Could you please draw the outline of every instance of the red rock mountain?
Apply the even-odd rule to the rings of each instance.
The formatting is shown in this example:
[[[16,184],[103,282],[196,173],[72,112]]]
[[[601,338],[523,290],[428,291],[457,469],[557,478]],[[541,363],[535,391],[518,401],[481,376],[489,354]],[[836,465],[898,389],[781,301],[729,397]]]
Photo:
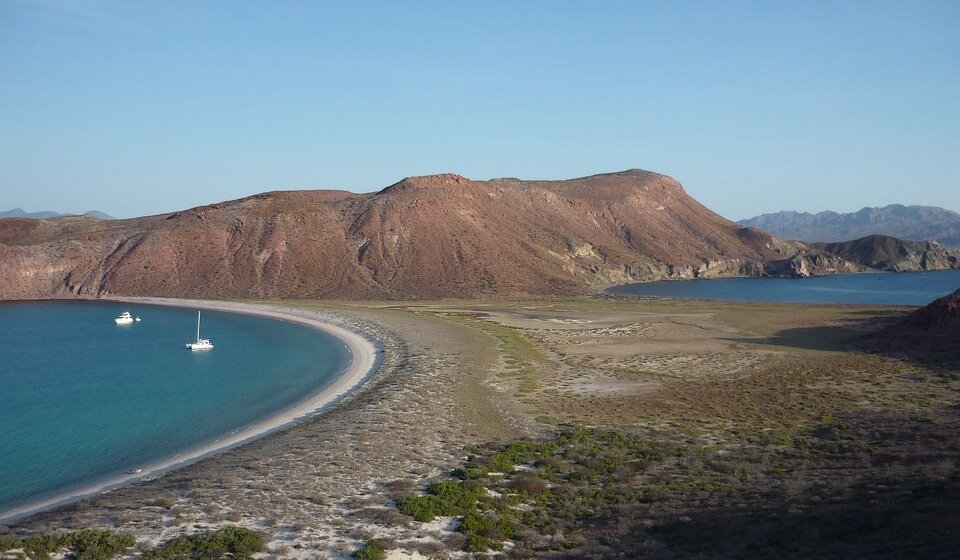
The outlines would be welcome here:
[[[341,191],[292,191],[272,192],[164,215],[109,221],[80,216],[38,220],[0,219],[0,299],[87,297],[112,294],[228,298],[375,298],[571,294],[588,292],[607,284],[655,278],[769,274],[800,275],[861,269],[838,258],[728,221],[690,198],[676,180],[652,172],[633,170],[564,181],[472,180],[453,174],[407,178],[374,194],[357,194]]]

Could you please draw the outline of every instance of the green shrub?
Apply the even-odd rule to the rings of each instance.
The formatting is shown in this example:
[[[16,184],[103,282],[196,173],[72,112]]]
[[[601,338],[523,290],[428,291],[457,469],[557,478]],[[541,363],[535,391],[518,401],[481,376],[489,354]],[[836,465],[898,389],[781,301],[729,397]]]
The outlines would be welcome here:
[[[250,558],[250,554],[262,551],[265,545],[265,539],[259,532],[235,526],[228,526],[220,530],[194,534],[176,538],[143,555],[141,560],[216,560],[230,553],[234,559],[243,559]]]
[[[509,457],[495,452],[489,459],[489,468],[491,472],[512,473],[515,465]]]
[[[55,533],[39,535],[22,540],[12,537],[0,537],[0,551],[22,548],[25,552],[22,556],[35,560],[45,560],[52,554],[66,549],[71,552],[66,557],[78,560],[107,560],[119,554],[135,544],[135,537],[128,533],[118,533],[107,530],[85,530],[72,533]]]
[[[512,538],[516,533],[516,527],[508,518],[501,516],[497,517],[490,515],[486,515],[475,512],[465,514],[458,531],[469,536],[478,535],[493,540],[500,541]]]
[[[455,481],[443,481],[431,484],[427,489],[427,493],[440,499],[444,506],[445,510],[449,511],[448,515],[460,515],[465,511],[475,506],[476,502],[485,494],[484,486],[472,481],[459,482]]]
[[[11,537],[0,537],[0,552],[19,548],[23,545],[19,538]]]
[[[400,512],[422,522],[432,521],[436,516],[459,516],[475,509],[477,501],[485,494],[485,487],[473,481],[443,481],[431,484],[427,489],[427,495],[421,496],[405,497],[398,500],[397,505]]]
[[[421,522],[430,522],[438,515],[446,515],[442,513],[443,505],[440,499],[432,495],[415,496],[400,498],[397,502],[398,510],[403,514],[408,515]]]
[[[481,553],[490,550],[501,550],[503,546],[502,543],[497,542],[485,537],[477,535],[469,535],[464,545],[464,552]]]
[[[116,533],[105,530],[84,530],[70,535],[71,546],[75,551],[75,560],[106,560],[113,557],[135,544],[136,540],[132,534],[126,533]]]
[[[354,554],[354,558],[358,560],[383,560],[387,557],[386,550],[380,540],[373,539],[366,542],[365,545]]]
[[[45,559],[51,554],[68,546],[70,539],[69,535],[61,533],[54,533],[31,537],[22,541],[24,550],[27,556],[33,559]]]
[[[490,471],[489,466],[481,464],[473,464],[471,463],[464,467],[455,469],[451,472],[451,476],[463,480],[476,480],[486,478]]]

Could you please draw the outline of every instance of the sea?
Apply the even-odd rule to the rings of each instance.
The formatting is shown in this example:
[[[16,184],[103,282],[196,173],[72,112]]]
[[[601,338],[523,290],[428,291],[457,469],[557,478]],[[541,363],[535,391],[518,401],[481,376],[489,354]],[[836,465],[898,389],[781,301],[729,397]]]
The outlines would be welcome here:
[[[628,295],[739,301],[801,303],[844,304],[875,304],[920,306],[960,289],[960,270],[922,272],[841,274],[810,278],[733,278],[677,281],[662,281],[628,284],[610,288],[609,293]]]
[[[341,340],[302,324],[244,314],[204,310],[202,317],[202,337],[212,339],[213,350],[188,351],[183,344],[196,339],[197,310],[175,307],[74,301],[66,302],[0,302],[0,511],[67,493],[73,489],[105,481],[231,433],[300,402],[333,381],[349,362],[349,352]],[[113,319],[127,309],[142,321],[118,326]]]

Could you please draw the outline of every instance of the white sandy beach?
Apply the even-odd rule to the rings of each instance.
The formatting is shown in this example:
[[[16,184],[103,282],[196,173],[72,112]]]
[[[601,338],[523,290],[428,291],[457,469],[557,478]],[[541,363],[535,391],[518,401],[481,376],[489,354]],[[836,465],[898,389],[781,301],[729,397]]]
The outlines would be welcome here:
[[[332,383],[293,406],[246,427],[201,446],[195,447],[148,465],[137,466],[138,472],[123,475],[43,500],[0,511],[0,522],[8,522],[142,480],[152,478],[223,451],[254,440],[294,424],[315,414],[344,397],[375,373],[380,363],[378,345],[370,339],[315,312],[275,307],[265,304],[142,297],[138,298],[111,298],[111,300],[137,304],[161,305],[248,314],[300,323],[324,332],[339,339],[351,354],[346,364]]]

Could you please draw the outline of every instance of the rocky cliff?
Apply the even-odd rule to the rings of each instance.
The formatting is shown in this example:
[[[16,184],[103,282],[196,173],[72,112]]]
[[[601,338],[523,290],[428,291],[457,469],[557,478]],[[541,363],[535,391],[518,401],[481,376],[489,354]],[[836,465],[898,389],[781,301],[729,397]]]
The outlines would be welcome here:
[[[873,235],[851,241],[831,243],[815,243],[810,245],[847,261],[857,263],[876,270],[896,272],[955,269],[960,267],[960,250],[948,248],[934,241],[909,241],[883,235]]]

